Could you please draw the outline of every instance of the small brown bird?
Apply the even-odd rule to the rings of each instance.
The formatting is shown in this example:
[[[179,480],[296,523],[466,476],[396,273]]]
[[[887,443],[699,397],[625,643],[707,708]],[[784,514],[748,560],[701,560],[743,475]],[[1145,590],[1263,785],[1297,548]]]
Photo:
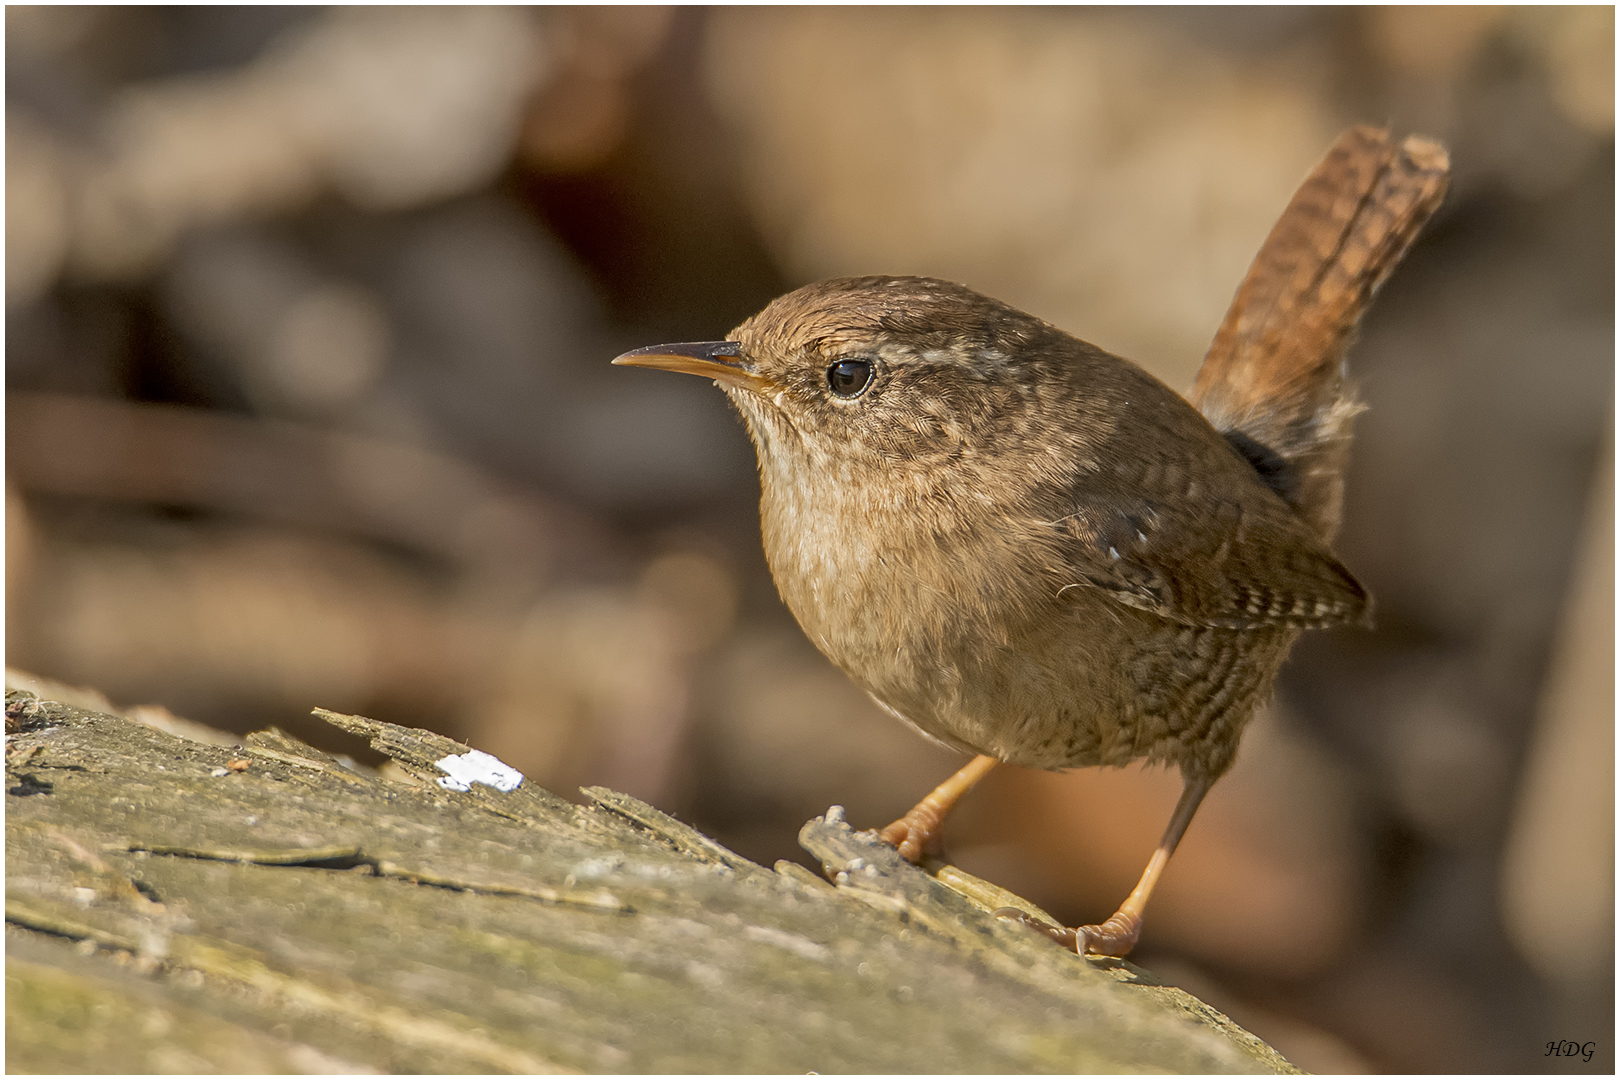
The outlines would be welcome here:
[[[613,362],[712,377],[742,414],[759,456],[763,543],[779,592],[811,640],[886,710],[932,739],[978,757],[881,834],[913,861],[937,846],[945,813],[998,760],[1047,770],[1145,761],[1177,764],[1185,789],[1140,884],[1115,915],[1101,925],[1047,930],[1081,952],[1124,956],[1136,942],[1151,889],[1211,784],[1231,766],[1241,734],[1301,630],[1367,620],[1370,598],[1333,554],[1354,398],[1343,378],[1342,354],[1363,308],[1441,199],[1447,165],[1443,149],[1417,138],[1396,149],[1383,131],[1349,130],[1305,184],[1258,257],[1209,353],[1190,403],[1140,368],[1025,313],[956,284],[922,277],[841,278],[810,285],[777,299],[721,341],[658,346],[627,353]]]

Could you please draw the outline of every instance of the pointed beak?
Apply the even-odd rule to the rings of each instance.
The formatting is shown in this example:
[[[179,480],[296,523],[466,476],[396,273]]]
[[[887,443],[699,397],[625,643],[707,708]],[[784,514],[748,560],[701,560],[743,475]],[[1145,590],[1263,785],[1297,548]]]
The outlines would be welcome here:
[[[766,392],[767,383],[741,355],[741,346],[738,342],[722,341],[658,345],[626,352],[612,361],[614,365],[635,366],[693,374],[761,394]]]

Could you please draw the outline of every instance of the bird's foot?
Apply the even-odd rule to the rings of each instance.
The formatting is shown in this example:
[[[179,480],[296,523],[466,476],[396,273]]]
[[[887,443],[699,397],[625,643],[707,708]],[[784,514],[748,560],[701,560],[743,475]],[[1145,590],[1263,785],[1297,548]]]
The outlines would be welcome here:
[[[1088,925],[1070,929],[1047,922],[1017,908],[1003,906],[992,913],[996,917],[1018,922],[1045,935],[1064,948],[1082,955],[1122,957],[1128,954],[1139,939],[1142,923],[1140,917],[1124,912],[1118,912],[1100,925]]]
[[[980,754],[928,794],[902,818],[879,831],[879,837],[895,846],[902,857],[913,863],[920,863],[925,857],[938,858],[943,856],[942,836],[944,819],[954,804],[997,764],[996,758]]]
[[[939,855],[943,853],[942,830],[944,815],[925,801],[912,809],[902,818],[879,830],[879,837],[897,848],[900,855],[909,862],[917,863],[926,855]]]
[[[1077,928],[1074,933],[1085,940],[1083,946],[1076,949],[1083,955],[1095,955],[1111,957],[1124,957],[1132,950],[1139,940],[1142,927],[1142,917],[1121,910],[1099,925],[1088,925]]]

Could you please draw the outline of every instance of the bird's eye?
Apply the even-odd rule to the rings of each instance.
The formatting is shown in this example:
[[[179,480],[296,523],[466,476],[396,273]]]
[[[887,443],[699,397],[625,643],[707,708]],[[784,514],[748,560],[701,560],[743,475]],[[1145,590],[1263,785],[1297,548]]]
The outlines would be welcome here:
[[[874,374],[874,367],[871,361],[863,359],[844,359],[829,367],[826,374],[828,384],[834,395],[845,399],[857,397],[867,389],[873,380]]]

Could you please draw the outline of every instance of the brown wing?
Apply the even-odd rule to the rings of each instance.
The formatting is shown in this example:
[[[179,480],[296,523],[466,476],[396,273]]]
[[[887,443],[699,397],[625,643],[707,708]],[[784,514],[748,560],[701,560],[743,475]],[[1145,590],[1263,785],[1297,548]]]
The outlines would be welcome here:
[[[1049,524],[1059,532],[1068,587],[1100,589],[1117,602],[1187,625],[1245,629],[1282,625],[1305,629],[1367,620],[1371,607],[1369,595],[1320,540],[1313,528],[1259,482],[1236,471],[1249,466],[1232,454],[1232,471],[1213,476],[1201,469],[1205,498],[1160,504],[1130,492],[1148,489],[1148,484],[1082,484],[1064,500],[1066,513]]]

